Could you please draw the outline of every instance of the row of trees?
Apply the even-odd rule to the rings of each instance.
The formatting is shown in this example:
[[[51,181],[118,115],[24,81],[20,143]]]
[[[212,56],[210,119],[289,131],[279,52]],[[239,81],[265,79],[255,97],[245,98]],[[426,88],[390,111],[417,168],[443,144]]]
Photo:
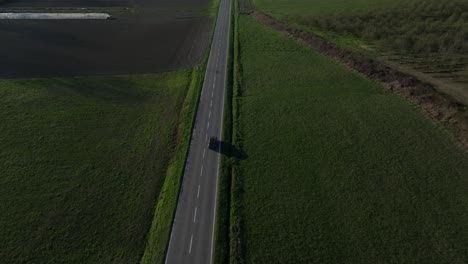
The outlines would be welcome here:
[[[303,17],[302,22],[314,27],[343,34],[348,34],[373,41],[378,45],[405,53],[417,54],[424,53],[468,53],[468,1],[463,0],[440,1],[436,0],[418,0],[400,8],[384,9],[365,11],[350,11],[318,16]]]

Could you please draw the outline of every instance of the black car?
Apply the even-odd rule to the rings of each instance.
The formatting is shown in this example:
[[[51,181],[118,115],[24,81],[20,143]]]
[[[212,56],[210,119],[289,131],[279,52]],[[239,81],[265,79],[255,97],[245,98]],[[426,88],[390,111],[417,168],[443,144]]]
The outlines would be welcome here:
[[[218,140],[216,136],[213,136],[209,138],[209,149],[216,150],[218,146]]]

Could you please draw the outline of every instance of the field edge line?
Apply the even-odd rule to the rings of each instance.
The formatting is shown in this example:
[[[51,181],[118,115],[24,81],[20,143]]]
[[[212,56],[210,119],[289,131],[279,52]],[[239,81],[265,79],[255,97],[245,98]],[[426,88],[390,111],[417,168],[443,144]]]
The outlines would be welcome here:
[[[225,97],[224,98],[224,110],[222,134],[222,146],[225,150],[222,152],[226,154],[221,156],[220,173],[218,186],[219,190],[217,200],[218,201],[216,210],[215,231],[214,258],[213,263],[220,264],[228,263],[229,255],[229,216],[231,180],[232,175],[231,172],[231,155],[232,137],[233,129],[232,125],[233,119],[232,109],[233,87],[233,77],[234,49],[235,13],[236,1],[231,1],[231,29],[229,33],[229,43],[227,72]]]
[[[305,31],[286,21],[280,20],[257,8],[247,10],[246,14],[262,25],[269,27],[278,32],[285,35],[294,41],[312,50],[337,62],[366,78],[380,84],[382,88],[391,92],[415,107],[437,126],[447,132],[458,147],[464,151],[468,151],[468,134],[465,129],[468,125],[468,116],[467,107],[446,94],[440,92],[432,85],[419,79],[412,75],[398,70],[383,64],[368,56],[343,48],[328,40],[309,31]]]

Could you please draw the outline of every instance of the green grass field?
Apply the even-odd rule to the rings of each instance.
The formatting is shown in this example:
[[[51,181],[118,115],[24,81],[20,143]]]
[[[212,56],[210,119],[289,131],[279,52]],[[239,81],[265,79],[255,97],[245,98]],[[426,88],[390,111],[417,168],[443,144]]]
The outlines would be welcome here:
[[[153,217],[156,200],[169,164],[179,140],[176,132],[179,124],[180,113],[191,79],[191,70],[159,74],[109,77],[89,77],[21,80],[0,80],[0,186],[0,235],[2,242],[0,253],[1,263],[138,263],[143,253]]]
[[[239,124],[240,142],[247,158],[241,161],[239,167],[241,187],[241,214],[242,218],[241,241],[245,263],[468,263],[468,177],[468,158],[444,129],[436,125],[414,106],[386,90],[380,85],[256,22],[248,16],[240,16],[239,33],[242,74]]]

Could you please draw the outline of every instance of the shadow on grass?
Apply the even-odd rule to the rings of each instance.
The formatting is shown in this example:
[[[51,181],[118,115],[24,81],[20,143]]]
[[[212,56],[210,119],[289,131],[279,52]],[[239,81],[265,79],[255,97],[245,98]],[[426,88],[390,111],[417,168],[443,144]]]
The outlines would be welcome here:
[[[218,141],[221,146],[220,150],[218,150],[219,153],[226,156],[230,158],[235,158],[239,160],[244,160],[248,158],[248,156],[242,149],[238,149],[237,147],[233,145],[229,142],[222,141]]]
[[[106,102],[123,103],[142,103],[145,99],[145,94],[138,88],[142,84],[137,83],[130,78],[119,76],[115,76],[113,77],[88,77],[66,78],[57,78],[32,80],[36,84],[47,88],[49,95],[63,97],[63,96],[78,95],[89,99],[93,99]]]

